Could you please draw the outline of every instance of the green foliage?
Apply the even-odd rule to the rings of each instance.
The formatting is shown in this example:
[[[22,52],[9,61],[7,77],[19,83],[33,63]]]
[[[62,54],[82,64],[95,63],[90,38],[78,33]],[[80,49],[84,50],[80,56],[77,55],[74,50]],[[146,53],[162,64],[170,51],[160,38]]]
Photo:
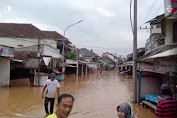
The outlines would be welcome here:
[[[77,58],[77,54],[74,52],[73,51],[70,55],[70,58],[74,60],[78,59]]]

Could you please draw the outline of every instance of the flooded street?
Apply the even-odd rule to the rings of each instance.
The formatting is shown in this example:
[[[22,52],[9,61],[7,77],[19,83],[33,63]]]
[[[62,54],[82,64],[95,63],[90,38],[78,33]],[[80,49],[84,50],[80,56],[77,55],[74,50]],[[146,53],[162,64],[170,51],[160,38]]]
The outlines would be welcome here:
[[[117,105],[123,102],[131,102],[132,92],[132,80],[130,76],[126,75],[118,75],[117,73],[109,72],[104,72],[100,74],[95,73],[89,75],[85,75],[78,77],[69,77],[63,82],[61,82],[61,93],[65,93],[65,92],[73,94],[75,98],[74,106],[71,114],[68,118],[117,118],[117,114],[116,109]],[[0,88],[0,117],[21,116],[42,116],[45,114],[43,105],[43,101],[41,97],[42,87],[15,86],[10,88]],[[150,109],[142,108],[142,106],[132,105],[134,114],[138,118],[155,118],[154,111]]]

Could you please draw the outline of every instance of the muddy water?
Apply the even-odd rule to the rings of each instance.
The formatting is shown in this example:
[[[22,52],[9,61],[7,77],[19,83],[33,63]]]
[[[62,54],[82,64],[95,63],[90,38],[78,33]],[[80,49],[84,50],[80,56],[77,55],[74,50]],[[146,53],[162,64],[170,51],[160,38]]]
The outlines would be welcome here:
[[[86,75],[78,77],[68,77],[65,81],[61,83],[61,93],[65,92],[70,93],[74,95],[76,100],[71,114],[68,118],[117,118],[116,108],[118,104],[123,102],[127,102],[131,103],[132,91],[132,80],[130,76],[126,75],[119,75],[115,73],[111,72],[104,72],[100,74],[95,73],[95,74]],[[43,105],[43,101],[41,98],[42,87],[15,86],[10,88],[0,88],[0,117],[21,116],[42,116],[45,114]],[[154,111],[150,109],[142,108],[142,106],[132,105],[134,114],[138,118],[155,118]]]

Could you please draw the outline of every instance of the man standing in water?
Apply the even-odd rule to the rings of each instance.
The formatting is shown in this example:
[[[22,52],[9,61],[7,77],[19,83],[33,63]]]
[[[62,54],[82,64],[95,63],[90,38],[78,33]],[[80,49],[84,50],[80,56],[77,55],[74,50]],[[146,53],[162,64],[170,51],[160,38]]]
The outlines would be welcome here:
[[[43,88],[42,94],[42,98],[44,98],[44,93],[46,88],[47,89],[45,98],[45,102],[44,103],[46,115],[52,114],[53,112],[54,107],[54,103],[56,95],[56,91],[58,96],[57,97],[59,96],[59,91],[60,85],[58,81],[56,79],[55,81],[56,75],[55,73],[51,73],[49,76],[50,80],[49,78],[45,83],[44,87]],[[48,104],[50,101],[50,114],[48,108]]]
[[[69,115],[72,109],[74,101],[74,97],[72,95],[68,94],[63,94],[58,97],[57,111],[56,109],[55,113],[52,114],[47,117],[48,118],[67,118]]]
[[[177,118],[177,100],[174,98],[172,98],[170,89],[170,85],[168,84],[162,84],[160,89],[161,95],[162,93],[163,98],[157,98],[159,99],[159,103],[157,104],[157,108],[155,114],[156,112],[156,117],[159,118]]]

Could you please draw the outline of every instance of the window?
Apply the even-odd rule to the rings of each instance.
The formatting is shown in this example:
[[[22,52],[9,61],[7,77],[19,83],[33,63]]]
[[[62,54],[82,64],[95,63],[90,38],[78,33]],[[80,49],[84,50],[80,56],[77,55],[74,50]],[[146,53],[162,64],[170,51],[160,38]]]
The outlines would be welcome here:
[[[173,25],[173,43],[177,43],[177,23],[176,21]]]
[[[156,28],[161,28],[161,23],[157,23],[159,24],[156,24]]]
[[[22,48],[24,46],[22,45],[18,45],[19,48]]]

